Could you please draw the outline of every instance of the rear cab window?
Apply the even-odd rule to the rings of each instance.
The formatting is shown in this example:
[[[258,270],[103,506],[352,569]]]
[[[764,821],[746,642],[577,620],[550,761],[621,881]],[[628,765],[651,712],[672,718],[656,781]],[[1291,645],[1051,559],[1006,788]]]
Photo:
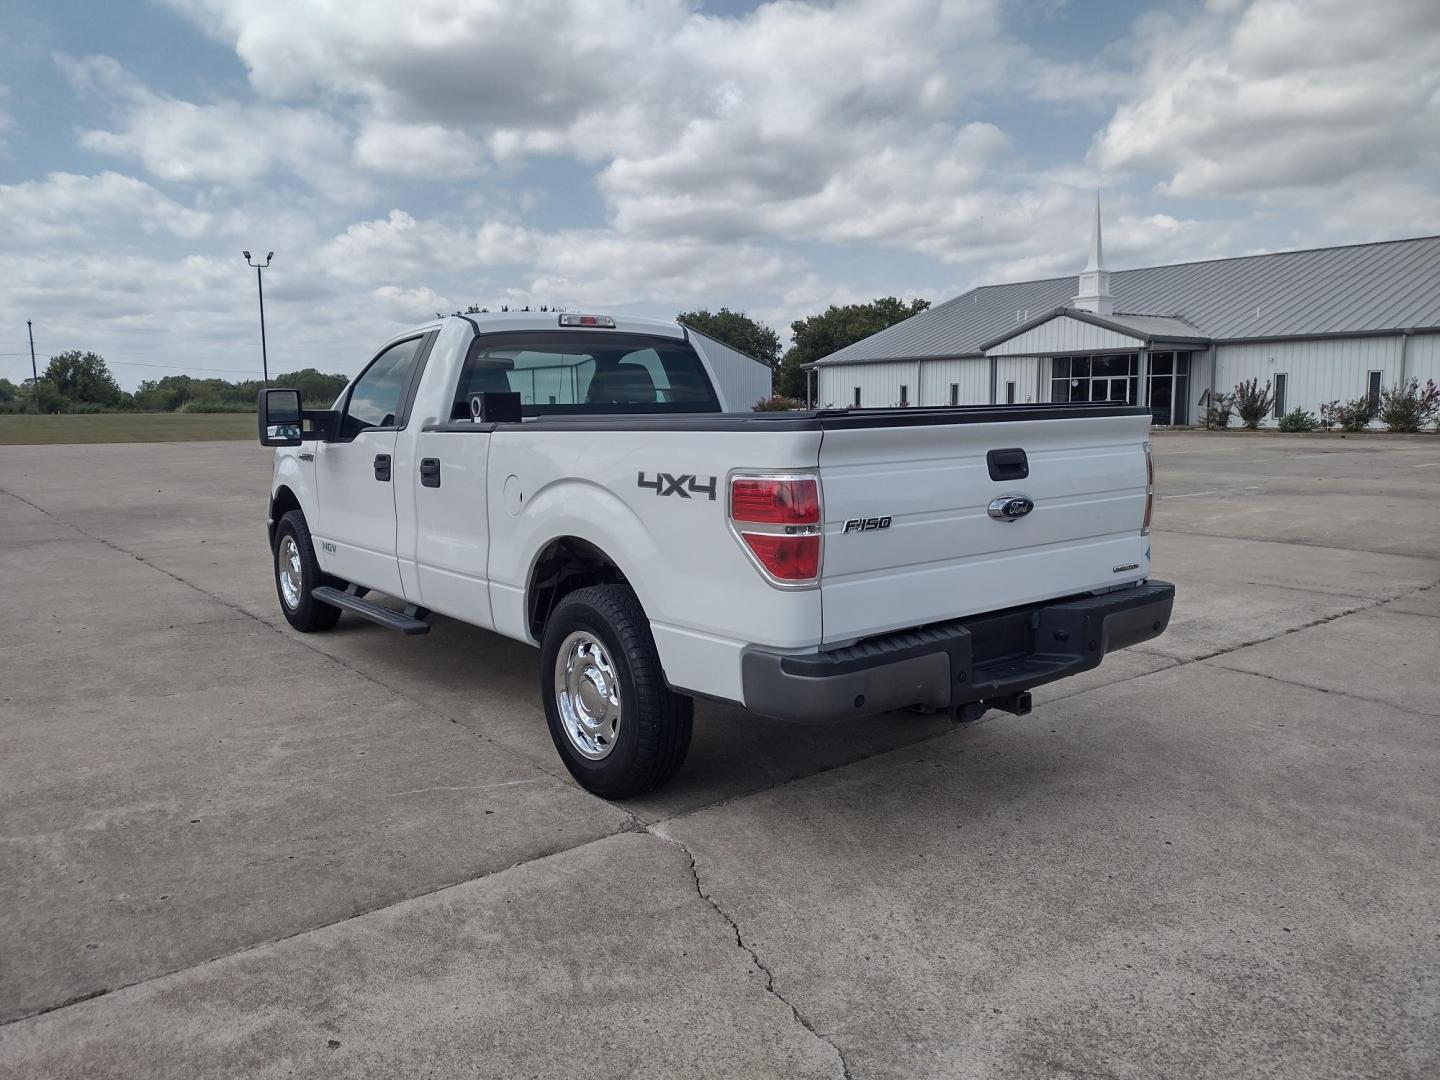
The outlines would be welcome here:
[[[463,362],[452,403],[451,418],[469,418],[471,396],[483,392],[512,392],[520,394],[522,417],[638,413],[658,414],[719,413],[719,401],[699,356],[685,339],[602,331],[560,331],[488,333],[473,340]]]

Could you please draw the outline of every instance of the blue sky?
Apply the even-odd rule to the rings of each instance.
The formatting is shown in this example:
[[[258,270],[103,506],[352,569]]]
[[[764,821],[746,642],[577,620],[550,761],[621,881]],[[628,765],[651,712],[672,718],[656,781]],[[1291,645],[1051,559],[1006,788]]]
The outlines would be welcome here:
[[[1111,267],[1440,232],[1440,7],[1429,0],[1219,0],[1153,4],[1034,0],[793,0],[769,4],[667,0],[350,0],[175,0],[102,4],[63,0],[7,0],[0,66],[0,376],[28,375],[24,320],[34,319],[39,360],[72,346],[102,352],[125,386],[182,369],[252,376],[259,364],[254,284],[239,251],[277,252],[265,283],[272,371],[305,366],[353,372],[394,329],[461,304],[542,303],[667,315],[697,306],[743,308],[779,329],[830,304],[892,294],[943,299],[977,283],[1072,273],[1083,264],[1090,201],[1102,191]]]

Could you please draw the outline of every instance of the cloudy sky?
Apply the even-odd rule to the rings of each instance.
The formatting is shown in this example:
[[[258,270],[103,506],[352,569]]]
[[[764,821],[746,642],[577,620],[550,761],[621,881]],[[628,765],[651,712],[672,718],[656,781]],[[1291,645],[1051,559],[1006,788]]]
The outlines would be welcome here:
[[[779,328],[828,304],[893,294],[944,299],[974,284],[1075,272],[1082,265],[1094,190],[1102,190],[1111,267],[1440,232],[1440,5],[1433,0],[1175,0],[1171,3],[1001,0],[404,0],[5,0],[0,49],[0,376],[28,376],[24,320],[33,318],[39,359],[72,346],[104,353],[125,387],[181,369],[250,378],[260,370],[254,280],[239,251],[277,252],[265,282],[272,371],[307,366],[352,373],[393,329],[466,304],[538,303],[663,315],[697,306],[744,308]]]

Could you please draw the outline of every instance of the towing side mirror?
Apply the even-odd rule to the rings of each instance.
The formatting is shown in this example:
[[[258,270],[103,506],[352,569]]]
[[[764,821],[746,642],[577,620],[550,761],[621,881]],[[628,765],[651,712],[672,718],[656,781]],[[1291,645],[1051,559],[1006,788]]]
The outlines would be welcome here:
[[[266,446],[297,446],[301,444],[303,432],[303,417],[300,391],[293,389],[280,389],[264,388],[259,391],[257,402],[258,426],[260,444]]]

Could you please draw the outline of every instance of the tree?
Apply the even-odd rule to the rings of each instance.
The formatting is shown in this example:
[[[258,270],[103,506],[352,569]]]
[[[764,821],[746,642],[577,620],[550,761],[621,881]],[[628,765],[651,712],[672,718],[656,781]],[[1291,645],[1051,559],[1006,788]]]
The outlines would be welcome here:
[[[19,395],[19,388],[7,378],[0,377],[0,403],[8,403],[14,401]]]
[[[94,353],[72,350],[50,358],[44,377],[69,401],[111,406],[120,404],[124,397],[123,392],[110,372],[103,358]]]
[[[311,408],[328,408],[329,404],[335,400],[349,381],[347,376],[336,374],[324,374],[313,368],[306,368],[296,372],[278,375],[273,381],[274,385],[300,390],[303,401]],[[249,401],[253,402],[256,395],[252,390],[249,395]]]
[[[736,312],[723,307],[713,313],[704,309],[682,313],[676,316],[678,322],[701,333],[765,363],[773,369],[779,365],[781,352],[779,336],[772,329],[741,312]]]
[[[785,354],[778,371],[776,392],[791,397],[803,397],[806,389],[806,372],[802,365],[810,363],[928,309],[929,301],[917,298],[907,303],[894,297],[883,297],[866,304],[831,305],[825,312],[791,323],[793,345]]]

